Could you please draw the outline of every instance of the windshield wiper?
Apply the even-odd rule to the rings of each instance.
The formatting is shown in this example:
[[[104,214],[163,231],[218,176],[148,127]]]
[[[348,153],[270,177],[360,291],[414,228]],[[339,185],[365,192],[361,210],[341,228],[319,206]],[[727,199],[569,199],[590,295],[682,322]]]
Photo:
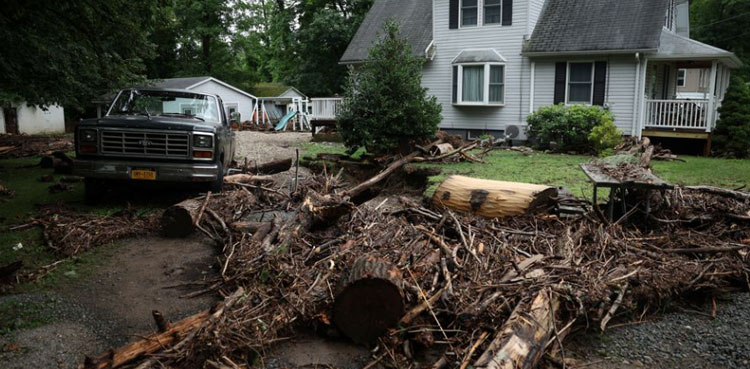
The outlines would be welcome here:
[[[138,115],[142,115],[146,116],[149,120],[151,119],[151,115],[147,112],[133,112],[133,114]]]
[[[203,118],[193,115],[189,114],[175,113],[161,113],[160,116],[169,116],[186,117],[195,119],[206,122],[205,121]]]

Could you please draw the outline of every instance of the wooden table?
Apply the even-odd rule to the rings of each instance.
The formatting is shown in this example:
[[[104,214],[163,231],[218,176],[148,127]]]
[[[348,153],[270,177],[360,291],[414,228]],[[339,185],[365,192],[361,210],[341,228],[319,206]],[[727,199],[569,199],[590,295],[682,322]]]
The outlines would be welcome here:
[[[603,165],[599,164],[595,165],[591,164],[581,164],[581,168],[592,183],[594,187],[593,200],[593,204],[595,208],[597,207],[598,187],[610,188],[609,202],[607,213],[609,221],[614,221],[614,209],[615,191],[619,192],[621,199],[623,215],[627,214],[626,195],[627,190],[632,189],[641,189],[646,191],[646,212],[650,213],[650,192],[654,190],[664,191],[673,189],[674,186],[661,179],[646,169],[642,169],[638,174],[639,179],[635,180],[621,181],[605,173],[602,169]],[[617,168],[610,164],[604,164],[604,167],[609,166],[613,169]]]

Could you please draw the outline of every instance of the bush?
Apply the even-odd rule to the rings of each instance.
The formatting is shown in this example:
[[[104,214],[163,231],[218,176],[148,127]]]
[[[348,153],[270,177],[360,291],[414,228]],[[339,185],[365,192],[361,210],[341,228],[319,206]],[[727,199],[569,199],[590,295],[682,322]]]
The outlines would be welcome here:
[[[378,154],[386,153],[410,143],[431,138],[435,133],[441,120],[441,107],[434,96],[428,98],[426,89],[421,86],[422,68],[425,59],[411,55],[411,46],[404,40],[398,37],[399,31],[397,24],[389,20],[385,25],[380,40],[370,51],[369,57],[363,65],[350,70],[343,103],[338,116],[338,129],[345,144],[352,152],[361,147],[366,147],[369,153]]]
[[[721,116],[714,131],[712,139],[715,154],[723,156],[730,156],[740,158],[745,158],[750,157],[750,88],[739,76],[733,76],[722,105],[718,110]]]
[[[614,152],[614,148],[623,142],[623,132],[617,128],[612,121],[607,121],[595,127],[594,127],[588,137],[588,140],[594,153],[600,156],[611,156]]]
[[[609,143],[614,141],[612,130],[622,136],[614,125],[614,115],[609,111],[597,106],[572,105],[568,106],[560,104],[540,108],[537,112],[530,114],[527,118],[528,125],[527,134],[535,142],[538,149],[558,151],[562,152],[597,153],[608,148],[612,148],[616,145],[609,147]],[[601,127],[596,136],[591,140],[590,137],[595,127]]]

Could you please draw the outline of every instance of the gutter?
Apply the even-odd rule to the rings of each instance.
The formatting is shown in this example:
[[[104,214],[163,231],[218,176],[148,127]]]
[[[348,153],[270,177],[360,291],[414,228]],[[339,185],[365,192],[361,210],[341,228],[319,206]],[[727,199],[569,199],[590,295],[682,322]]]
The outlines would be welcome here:
[[[602,55],[634,54],[639,53],[652,53],[658,51],[658,49],[630,49],[626,50],[592,50],[570,51],[541,52],[522,52],[521,55],[527,57],[548,57],[571,56],[579,56]]]

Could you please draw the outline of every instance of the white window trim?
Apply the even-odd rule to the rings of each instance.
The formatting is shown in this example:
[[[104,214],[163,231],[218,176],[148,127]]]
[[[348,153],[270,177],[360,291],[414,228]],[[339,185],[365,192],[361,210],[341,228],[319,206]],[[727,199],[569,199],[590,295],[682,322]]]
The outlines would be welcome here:
[[[487,106],[500,107],[505,106],[507,79],[507,67],[506,63],[494,62],[478,62],[474,63],[466,63],[454,64],[450,67],[457,66],[457,85],[456,102],[451,105],[456,106]],[[463,101],[463,66],[484,66],[483,101],[479,102]],[[489,102],[490,82],[490,70],[491,66],[503,66],[503,102]]]
[[[500,19],[498,22],[494,23],[485,23],[484,11],[485,7],[485,0],[481,0],[482,6],[482,14],[481,25],[484,26],[502,26],[503,18],[503,1],[501,0],[499,4],[492,6],[496,6],[500,8]]]
[[[676,84],[677,82],[677,87],[685,87],[686,85],[687,73],[687,69],[683,68],[679,68],[676,77],[677,79]],[[682,78],[680,78],[680,73],[684,74],[683,75]]]
[[[464,0],[459,0],[459,28],[474,28],[482,26],[482,19],[480,18],[482,15],[481,8],[482,10],[483,0],[477,0],[477,6],[476,4],[477,14],[477,23],[474,25],[470,25],[464,26],[463,21],[464,6],[463,5]]]
[[[593,105],[593,101],[595,78],[595,68],[596,64],[594,61],[584,60],[579,61],[568,61],[567,64],[566,82],[565,87],[566,88],[565,95],[565,99],[566,105],[585,105],[589,106]],[[588,63],[592,65],[591,72],[591,82],[590,97],[588,102],[569,102],[570,82],[571,68],[571,64],[583,64]]]

